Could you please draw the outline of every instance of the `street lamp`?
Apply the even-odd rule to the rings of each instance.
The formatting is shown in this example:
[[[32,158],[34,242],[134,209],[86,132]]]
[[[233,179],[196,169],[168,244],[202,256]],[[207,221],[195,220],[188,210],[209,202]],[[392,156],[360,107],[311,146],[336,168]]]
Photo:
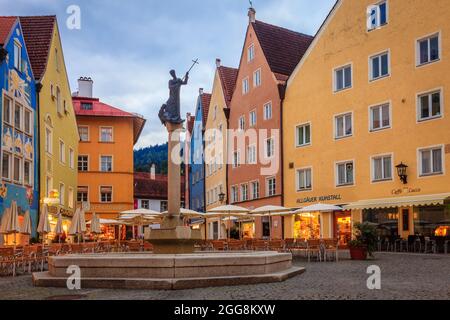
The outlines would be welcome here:
[[[408,166],[402,163],[400,163],[400,164],[396,166],[398,175],[403,184],[407,184],[407,170]]]
[[[223,203],[225,199],[225,193],[221,192],[219,195],[219,199],[221,203]]]

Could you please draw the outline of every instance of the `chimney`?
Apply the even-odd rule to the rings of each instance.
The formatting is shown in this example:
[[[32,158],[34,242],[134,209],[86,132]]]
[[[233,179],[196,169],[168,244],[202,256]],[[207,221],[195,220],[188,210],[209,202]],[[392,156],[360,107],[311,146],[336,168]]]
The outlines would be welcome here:
[[[204,91],[203,87],[202,89],[201,87],[199,90],[199,95],[203,95]]]
[[[221,59],[217,58],[216,61],[216,66],[218,69],[221,65]]]
[[[250,7],[248,12],[249,22],[250,23],[255,23],[256,21],[256,10],[252,7]]]
[[[93,98],[93,80],[89,77],[80,77],[78,80],[78,85],[79,89],[78,94],[79,97],[92,98]]]
[[[156,165],[154,164],[152,164],[150,170],[150,178],[151,180],[155,180],[156,178]]]

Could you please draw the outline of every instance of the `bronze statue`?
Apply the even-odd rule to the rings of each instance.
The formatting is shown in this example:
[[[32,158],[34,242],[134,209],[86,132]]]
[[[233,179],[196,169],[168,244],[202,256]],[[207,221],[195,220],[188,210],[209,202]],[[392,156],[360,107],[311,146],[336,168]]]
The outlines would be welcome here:
[[[164,125],[168,122],[174,124],[180,124],[185,121],[181,119],[180,106],[180,96],[181,86],[187,85],[189,78],[189,72],[187,72],[184,79],[177,78],[175,70],[171,70],[170,74],[172,78],[169,82],[169,88],[170,94],[169,98],[165,104],[163,104],[159,112],[159,117],[161,121]]]

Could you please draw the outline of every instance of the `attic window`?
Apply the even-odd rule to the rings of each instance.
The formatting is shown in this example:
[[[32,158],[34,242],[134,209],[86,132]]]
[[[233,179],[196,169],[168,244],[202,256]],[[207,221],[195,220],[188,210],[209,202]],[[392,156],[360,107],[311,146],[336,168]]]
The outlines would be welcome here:
[[[93,104],[91,103],[81,103],[81,110],[93,110]]]

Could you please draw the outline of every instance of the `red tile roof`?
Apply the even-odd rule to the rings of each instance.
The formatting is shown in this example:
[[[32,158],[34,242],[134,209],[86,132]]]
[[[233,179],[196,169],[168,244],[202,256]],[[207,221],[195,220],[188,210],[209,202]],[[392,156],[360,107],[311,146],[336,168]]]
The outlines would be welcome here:
[[[0,45],[4,45],[7,39],[11,32],[11,30],[13,26],[17,19],[16,17],[0,17]]]
[[[25,16],[23,17],[19,17],[23,32],[31,65],[35,79],[39,81],[43,76],[46,69],[51,43],[56,20],[56,16]]]
[[[212,95],[211,94],[203,93],[201,96],[202,111],[203,123],[203,129],[204,127],[205,129],[208,116],[210,105]]]
[[[195,121],[195,117],[191,115],[189,115],[186,121],[187,121],[187,129],[190,134],[192,134],[193,129]]]
[[[236,84],[238,74],[238,70],[239,69],[222,66],[221,65],[218,69],[219,75],[221,82],[226,102],[227,107],[229,107],[231,102],[232,97]]]
[[[134,113],[130,113],[109,105],[102,102],[100,102],[98,98],[72,97],[74,109],[76,116],[105,117],[113,117],[128,118],[132,118],[134,122],[134,135],[135,139],[134,143],[136,143],[142,131],[146,121],[143,117]],[[82,104],[92,104],[92,109],[86,110],[82,109]]]
[[[252,23],[252,24],[265,56],[272,71],[276,75],[279,80],[287,79],[291,74],[307,50],[313,39],[312,36],[307,35],[269,24],[259,21]]]
[[[156,174],[155,179],[151,179],[151,173],[134,172],[134,198],[145,199],[154,199],[167,200],[168,196],[168,179],[167,175]],[[185,186],[185,179],[181,178],[181,201],[184,201]]]

